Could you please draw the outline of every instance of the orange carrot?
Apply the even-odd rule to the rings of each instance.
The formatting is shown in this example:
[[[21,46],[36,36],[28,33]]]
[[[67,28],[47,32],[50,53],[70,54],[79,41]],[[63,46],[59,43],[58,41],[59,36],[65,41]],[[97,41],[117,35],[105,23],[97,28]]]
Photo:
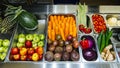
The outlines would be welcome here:
[[[60,29],[61,35],[63,40],[65,41],[65,38],[64,33],[62,28]]]
[[[51,33],[49,29],[48,32],[48,38],[51,39]]]
[[[55,34],[54,30],[51,30],[52,36],[51,37],[53,42],[55,39]]]

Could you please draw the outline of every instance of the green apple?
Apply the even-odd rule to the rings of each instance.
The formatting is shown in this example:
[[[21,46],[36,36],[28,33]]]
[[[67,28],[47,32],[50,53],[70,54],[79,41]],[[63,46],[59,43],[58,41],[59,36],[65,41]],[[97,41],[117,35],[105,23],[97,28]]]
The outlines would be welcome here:
[[[10,43],[11,42],[7,39],[4,39],[2,44],[4,44],[2,45],[8,47]]]
[[[32,46],[33,48],[37,47],[37,43],[33,41],[32,42]]]
[[[25,37],[19,37],[18,40],[18,42],[23,43],[25,43],[25,39],[26,41]]]
[[[44,42],[43,41],[39,41],[38,44],[38,46],[43,47],[44,46]]]
[[[18,42],[17,45],[18,48],[22,47],[23,45],[24,47],[24,43],[22,43]]]
[[[0,52],[3,52],[4,48],[2,47],[0,47]]]
[[[27,34],[26,36],[26,40],[31,40],[29,41],[33,40],[33,35],[31,34]]]
[[[2,60],[4,60],[7,54],[5,53],[1,53],[0,58]]]
[[[34,42],[39,42],[40,41],[40,37],[39,36],[35,36],[33,39]]]
[[[8,49],[8,47],[3,47],[3,52],[6,53],[7,53]]]
[[[40,36],[37,34],[33,34],[33,37]]]
[[[25,38],[25,34],[21,33],[22,34],[19,34],[18,38],[22,38],[20,37]]]
[[[45,38],[44,34],[40,34],[39,37],[40,35],[40,40],[44,40]]]
[[[0,46],[2,46],[2,44],[3,40],[1,38],[0,40]]]

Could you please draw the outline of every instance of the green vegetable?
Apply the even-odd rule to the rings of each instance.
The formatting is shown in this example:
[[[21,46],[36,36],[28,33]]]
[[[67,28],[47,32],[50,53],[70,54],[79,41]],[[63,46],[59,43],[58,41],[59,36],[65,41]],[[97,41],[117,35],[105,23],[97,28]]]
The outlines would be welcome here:
[[[38,24],[37,20],[32,14],[25,11],[24,11],[19,15],[18,20],[21,22],[19,22],[21,26],[25,28],[25,29],[32,30],[36,29]]]
[[[112,35],[112,31],[109,31],[109,32],[106,38],[106,46],[108,46],[110,38]]]
[[[100,53],[102,52],[105,46],[105,41],[106,37],[105,39],[105,34],[102,35],[102,39],[101,42],[102,40],[101,44]]]
[[[78,11],[78,20],[79,24],[83,24],[86,28],[87,26],[86,18],[87,8],[85,4],[83,5],[81,5],[79,2]]]
[[[102,40],[103,31],[101,31],[98,37],[98,41],[97,39],[98,45],[99,50],[101,48],[101,44]]]
[[[38,23],[36,17],[30,13],[23,9],[22,8],[21,6],[17,7],[11,6],[12,5],[7,5],[6,4],[7,8],[5,11],[5,16],[4,14],[5,18],[2,22],[1,24],[0,22],[0,32],[3,33],[7,32],[7,31],[13,27],[14,27],[14,24],[18,23],[24,28],[28,30],[33,30],[37,28]]]
[[[112,35],[112,31],[109,31],[109,29],[107,29],[106,32],[103,33],[103,31],[99,34],[98,39],[97,43],[98,41],[98,47],[100,51],[100,54],[102,52],[105,47],[109,45],[110,38]]]

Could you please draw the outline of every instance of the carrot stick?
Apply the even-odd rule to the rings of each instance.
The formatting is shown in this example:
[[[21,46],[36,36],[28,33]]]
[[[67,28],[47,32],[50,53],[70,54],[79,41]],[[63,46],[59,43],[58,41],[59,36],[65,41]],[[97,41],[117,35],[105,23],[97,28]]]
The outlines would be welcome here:
[[[51,30],[52,36],[51,37],[53,42],[55,39],[55,34],[54,30]]]
[[[63,40],[65,41],[65,38],[64,33],[62,28],[60,29],[61,35]]]
[[[49,29],[48,32],[48,38],[51,39],[51,33]]]

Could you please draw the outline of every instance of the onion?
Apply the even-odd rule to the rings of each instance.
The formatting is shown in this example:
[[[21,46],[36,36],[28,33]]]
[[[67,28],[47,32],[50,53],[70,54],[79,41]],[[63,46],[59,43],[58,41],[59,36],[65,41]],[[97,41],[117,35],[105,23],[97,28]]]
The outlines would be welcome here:
[[[94,37],[89,36],[85,36],[87,37],[85,38],[89,40],[89,48],[91,48],[95,47],[95,42],[93,38]]]
[[[85,60],[89,61],[93,61],[97,59],[97,55],[96,51],[95,51],[91,49],[85,49],[87,50],[83,50],[83,56]]]

